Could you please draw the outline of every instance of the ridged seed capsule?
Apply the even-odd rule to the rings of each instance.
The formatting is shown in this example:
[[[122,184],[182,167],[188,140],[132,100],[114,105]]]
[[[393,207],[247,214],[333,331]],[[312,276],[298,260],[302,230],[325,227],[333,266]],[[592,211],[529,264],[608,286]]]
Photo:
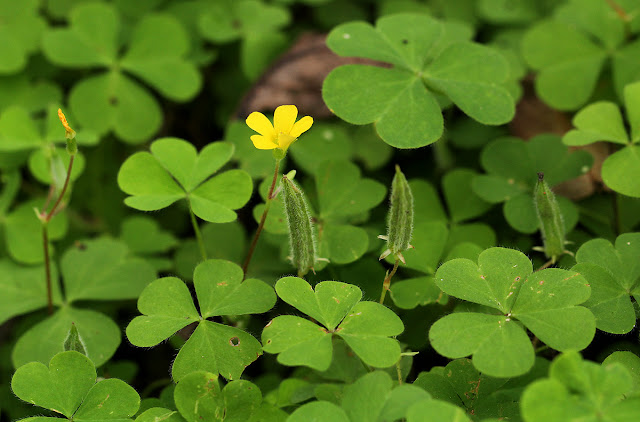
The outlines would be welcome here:
[[[282,180],[283,200],[289,231],[289,236],[291,255],[291,261],[298,271],[298,276],[302,277],[310,270],[312,270],[316,261],[316,248],[314,230],[312,221],[308,206],[303,192],[304,191],[285,175],[283,175]]]

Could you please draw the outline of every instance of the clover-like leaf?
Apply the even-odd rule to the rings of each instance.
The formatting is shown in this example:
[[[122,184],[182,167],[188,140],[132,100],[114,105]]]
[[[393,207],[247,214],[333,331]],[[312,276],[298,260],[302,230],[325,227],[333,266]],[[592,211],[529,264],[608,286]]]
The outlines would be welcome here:
[[[471,117],[485,124],[502,124],[512,119],[514,112],[514,101],[503,86],[509,72],[509,65],[502,55],[493,49],[467,41],[467,35],[458,40],[451,28],[424,14],[398,14],[379,18],[375,27],[363,22],[350,22],[334,28],[327,40],[328,46],[341,56],[355,56],[390,63],[392,68],[358,65],[347,65],[334,69],[325,80],[323,87],[323,98],[331,110],[349,123],[360,124],[376,123],[376,130],[385,142],[397,148],[415,148],[435,142],[443,133],[443,121],[439,99],[443,94]],[[472,67],[475,72],[467,72]]]
[[[220,142],[210,144],[198,154],[193,146],[186,141],[176,138],[162,138],[151,144],[151,153],[139,152],[128,158],[123,164],[118,175],[118,184],[123,191],[131,196],[125,199],[125,203],[134,208],[145,211],[162,209],[181,199],[187,199],[193,213],[204,220],[219,223],[229,222],[236,219],[236,214],[233,210],[240,208],[249,200],[252,189],[251,177],[243,170],[230,170],[210,178],[212,174],[219,170],[231,157],[233,150],[233,145]]]
[[[83,340],[87,357],[91,359],[96,366],[100,366],[109,360],[115,352],[121,341],[121,330],[113,320],[102,313],[91,310],[65,306],[58,309],[56,313],[33,326],[18,339],[12,351],[12,362],[15,367],[19,367],[30,362],[38,362],[45,363],[58,353],[64,351],[64,341],[72,324],[74,324]]]
[[[89,358],[75,351],[67,351],[55,355],[51,360],[48,367],[39,362],[32,362],[18,368],[12,379],[11,384],[14,393],[24,401],[52,410],[76,421],[130,421],[132,416],[137,412],[140,404],[140,398],[135,390],[123,381],[114,378],[101,380],[97,384],[95,367]],[[41,418],[41,420],[47,420],[56,421],[61,419],[55,418]]]
[[[45,307],[47,304],[47,296],[45,274],[44,268],[40,266],[32,267],[21,267],[8,260],[2,260],[0,263],[0,324],[12,317]],[[59,286],[54,283],[52,295],[53,301],[58,306],[62,301]],[[55,271],[52,275],[54,279],[58,276]]]
[[[482,151],[481,162],[488,174],[476,176],[472,183],[472,190],[486,201],[494,203],[504,202],[503,212],[508,223],[517,230],[524,233],[532,233],[539,229],[532,194],[537,178],[537,173],[544,173],[545,180],[552,186],[585,173],[589,170],[593,160],[592,156],[585,151],[576,151],[569,153],[567,147],[562,144],[559,137],[552,135],[539,135],[526,143],[516,138],[500,138],[487,145]],[[577,210],[574,204],[563,197],[557,197],[565,222],[565,226],[570,230],[577,222]]]
[[[633,421],[640,412],[640,399],[636,396],[626,397],[633,387],[632,377],[624,366],[618,363],[599,365],[593,362],[583,361],[578,353],[571,352],[556,358],[550,368],[549,377],[530,384],[522,394],[521,405],[523,419],[527,422],[542,420],[553,422],[597,419],[621,421]],[[545,407],[539,404],[545,402]]]
[[[132,299],[137,298],[148,283],[155,279],[156,275],[155,271],[151,265],[143,259],[130,256],[128,249],[123,243],[106,238],[85,241],[78,247],[69,249],[61,259],[61,271],[64,278],[65,294],[68,303],[80,300],[101,300]]]
[[[592,292],[591,297],[584,305],[592,311],[596,318],[596,327],[604,331],[617,334],[625,334],[635,327],[636,316],[630,296],[640,300],[640,264],[637,258],[640,253],[640,233],[626,233],[619,236],[615,242],[615,246],[605,239],[593,239],[583,244],[576,254],[577,265],[572,270],[581,273],[590,284]]]
[[[126,75],[131,74],[157,89],[165,96],[175,101],[187,101],[200,90],[201,76],[194,64],[185,59],[190,47],[188,34],[176,19],[168,15],[148,14],[139,20],[131,33],[127,49],[120,56],[121,18],[113,5],[102,3],[87,3],[74,8],[70,15],[69,27],[57,27],[46,32],[43,37],[43,50],[48,59],[61,66],[76,68],[96,67],[105,68],[105,72],[82,79],[71,90],[69,100],[71,110],[81,124],[103,135],[112,129],[124,142],[139,143],[147,139],[160,128],[161,121],[161,110],[157,102],[143,85]],[[137,119],[130,119],[133,114]]]
[[[585,279],[579,273],[558,269],[548,269],[533,273],[531,261],[519,251],[502,248],[490,248],[480,254],[477,263],[467,259],[454,259],[443,264],[436,273],[436,284],[447,294],[497,310],[499,314],[490,314],[470,312],[459,312],[448,315],[434,323],[429,333],[432,346],[440,353],[448,357],[455,358],[473,355],[473,362],[477,369],[491,376],[506,377],[521,375],[528,371],[534,363],[533,348],[528,337],[520,324],[522,324],[549,346],[558,350],[582,349],[589,345],[595,333],[595,319],[589,310],[578,305],[589,299],[590,289]],[[496,355],[502,356],[500,360],[494,359]]]
[[[467,410],[467,413],[484,419],[489,417],[506,419],[519,417],[519,409],[518,402],[520,393],[524,386],[534,380],[546,375],[548,370],[548,362],[542,358],[538,358],[534,367],[531,372],[523,376],[509,379],[503,378],[494,378],[481,373],[474,367],[470,359],[457,359],[450,362],[444,367],[434,367],[428,372],[421,372],[413,384],[424,389],[435,399],[442,400]]]
[[[188,422],[207,421],[248,421],[260,405],[262,398],[260,390],[257,386],[246,380],[231,381],[221,390],[218,384],[217,375],[201,371],[197,371],[185,376],[177,385],[174,394],[175,403],[179,412]]]
[[[624,85],[637,80],[638,73],[637,65],[631,58],[637,56],[640,46],[637,41],[626,42],[629,23],[620,18],[609,3],[596,0],[572,0],[556,9],[554,18],[542,21],[528,30],[522,42],[522,53],[529,65],[539,72],[536,81],[536,90],[539,97],[552,107],[563,110],[574,110],[583,105],[592,95],[604,66],[610,59],[613,70],[613,81],[618,95],[622,98]],[[631,2],[617,6],[629,17],[630,22],[638,14],[639,6]]]
[[[269,353],[277,353],[279,362],[286,365],[305,365],[321,371],[328,370],[332,356],[332,343],[331,338],[333,334],[339,335],[366,364],[376,367],[387,367],[397,362],[400,357],[400,349],[397,340],[388,337],[399,335],[404,329],[402,322],[391,310],[379,304],[371,302],[361,302],[362,292],[357,286],[334,281],[324,281],[317,284],[315,291],[305,280],[295,277],[283,277],[276,284],[276,291],[283,300],[321,323],[321,326],[300,317],[288,315],[279,316],[272,320],[264,329],[262,335],[263,349]]]
[[[188,288],[182,281],[174,277],[161,278],[148,285],[138,299],[138,308],[143,315],[135,318],[127,327],[127,336],[133,344],[142,347],[154,346],[172,335],[179,330],[194,322],[198,324],[195,330],[178,354],[172,368],[173,379],[179,380],[191,372],[201,370],[220,374],[229,379],[237,379],[247,366],[261,354],[260,344],[253,336],[238,328],[210,321],[205,318],[232,314],[236,315],[265,312],[271,308],[277,299],[272,289],[261,280],[249,279],[242,282],[243,274],[239,266],[228,261],[220,260],[207,260],[198,265],[194,273],[194,283],[202,316],[197,311]]]
[[[0,4],[0,16],[2,16],[2,21],[0,24],[0,74],[7,74],[15,73],[23,69],[27,63],[28,56],[34,52],[39,48],[39,42],[42,32],[46,27],[46,21],[37,13],[39,5],[37,0],[29,0],[21,3],[21,7],[17,7],[9,0],[3,0]]]
[[[624,89],[624,98],[627,119],[631,128],[631,133],[627,133],[619,106],[611,102],[602,101],[591,104],[581,110],[574,116],[573,123],[576,129],[569,131],[563,138],[563,142],[568,145],[585,145],[600,141],[607,141],[625,146],[607,157],[602,166],[602,178],[607,185],[614,190],[629,196],[640,197],[640,188],[636,182],[640,174],[640,101],[640,81],[627,85]]]

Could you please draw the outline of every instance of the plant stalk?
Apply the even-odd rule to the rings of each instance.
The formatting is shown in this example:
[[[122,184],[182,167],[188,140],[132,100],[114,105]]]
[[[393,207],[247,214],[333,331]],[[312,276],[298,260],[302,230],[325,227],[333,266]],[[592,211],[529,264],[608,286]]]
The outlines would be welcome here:
[[[265,203],[265,208],[263,212],[257,229],[252,241],[246,258],[244,262],[242,267],[245,277],[254,252],[259,238],[263,229],[266,219],[273,197],[272,197],[275,187],[279,170],[280,160],[276,160],[274,172],[272,182],[268,191],[267,196]]]
[[[203,260],[208,260],[206,250],[204,243],[195,215],[192,210],[191,206],[189,206],[190,217],[193,228],[201,254]]]
[[[70,158],[69,164],[66,175],[65,181],[62,189],[56,201],[53,206],[49,212],[45,214],[45,219],[47,223],[51,220],[60,204],[67,190],[71,176],[71,173],[74,161],[75,155],[71,155]]]
[[[42,230],[43,245],[45,268],[45,273],[47,293],[47,304],[48,314],[52,316],[53,312],[52,285],[50,264],[48,232],[48,224],[43,221]]]
[[[378,303],[383,304],[386,294],[387,291],[390,290],[390,286],[392,277],[394,276],[398,268],[399,264],[399,260],[400,259],[396,258],[393,268],[390,272],[387,271],[383,284],[380,301]]]

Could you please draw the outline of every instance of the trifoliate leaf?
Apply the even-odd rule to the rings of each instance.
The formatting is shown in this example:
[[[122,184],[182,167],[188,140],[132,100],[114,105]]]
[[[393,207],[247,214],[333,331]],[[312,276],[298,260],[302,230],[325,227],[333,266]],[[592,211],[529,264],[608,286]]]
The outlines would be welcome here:
[[[532,345],[520,323],[530,330],[547,345],[558,350],[582,349],[589,345],[595,333],[595,319],[589,310],[577,305],[586,301],[591,291],[585,279],[579,273],[558,269],[547,269],[533,273],[531,261],[519,251],[502,248],[489,248],[479,255],[478,264],[467,259],[454,259],[443,264],[436,273],[436,283],[445,293],[498,310],[497,315],[468,312],[453,313],[437,321],[431,328],[429,335],[432,345],[439,353],[452,358],[458,358],[473,354],[473,362],[477,369],[491,376],[510,377],[523,374],[531,368],[534,357]],[[494,359],[496,355],[503,356],[500,360]]]
[[[501,54],[487,47],[468,42],[468,32],[459,38],[456,31],[429,16],[421,14],[398,14],[379,18],[375,28],[365,22],[350,22],[334,28],[327,40],[329,47],[341,56],[355,56],[393,64],[392,68],[357,65],[347,65],[334,69],[324,81],[323,98],[331,110],[344,120],[354,124],[376,123],[376,130],[385,142],[398,148],[415,148],[435,142],[443,133],[443,119],[437,97],[431,93],[436,91],[452,101],[471,117],[485,124],[501,124],[510,120],[514,113],[513,99],[502,85],[509,74],[509,65]],[[468,72],[468,68],[475,68],[473,73]]]
[[[229,222],[236,219],[235,209],[241,208],[250,198],[252,187],[250,176],[242,170],[231,170],[210,178],[209,177],[223,166],[230,158],[233,152],[232,145],[220,142],[210,144],[198,154],[193,146],[186,141],[176,138],[162,138],[151,144],[151,153],[139,152],[129,157],[123,164],[118,175],[118,183],[121,189],[132,196],[124,200],[127,205],[140,210],[155,210],[165,208],[180,199],[187,199],[194,214],[207,221],[221,223]]]

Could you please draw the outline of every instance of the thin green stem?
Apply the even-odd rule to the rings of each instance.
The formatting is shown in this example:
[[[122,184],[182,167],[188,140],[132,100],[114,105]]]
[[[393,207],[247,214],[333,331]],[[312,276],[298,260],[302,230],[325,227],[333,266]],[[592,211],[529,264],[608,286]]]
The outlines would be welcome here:
[[[403,384],[402,377],[402,373],[400,364],[402,359],[402,355],[400,359],[396,364],[396,368],[398,379],[399,386]]]
[[[383,284],[381,296],[379,303],[383,304],[386,294],[386,293],[390,288],[391,280],[392,278],[395,274],[398,268],[399,264],[399,260],[400,259],[396,258],[393,268],[390,273],[387,271]]]
[[[47,293],[47,306],[49,315],[53,314],[52,284],[51,275],[50,262],[49,249],[48,228],[48,224],[45,222],[43,222],[42,227],[42,233],[43,245],[45,268],[45,273]]]
[[[193,228],[197,241],[200,250],[201,256],[203,260],[208,260],[205,245],[195,215],[192,210],[191,206],[189,206],[190,217]]]
[[[620,235],[622,231],[620,213],[619,194],[613,191],[612,198],[613,218],[612,227],[616,237]]]
[[[68,188],[75,156],[71,154],[65,180],[63,187],[55,203],[49,211],[43,210],[43,214],[39,216],[41,220],[42,226],[43,249],[44,255],[45,273],[47,292],[47,298],[48,312],[51,316],[53,313],[52,285],[50,256],[49,251],[49,246],[48,225],[58,209]],[[46,202],[45,207],[49,204],[50,196]]]
[[[71,155],[64,184],[62,189],[56,201],[51,209],[45,216],[46,222],[49,222],[54,215],[62,200],[67,190],[71,176],[71,173],[74,161],[75,155]]]
[[[275,187],[279,170],[280,160],[276,160],[274,172],[272,182],[268,191],[267,196],[265,203],[265,207],[263,212],[257,229],[248,251],[248,253],[242,267],[245,277],[254,252],[259,238],[264,226],[266,219],[273,197],[272,198]]]

